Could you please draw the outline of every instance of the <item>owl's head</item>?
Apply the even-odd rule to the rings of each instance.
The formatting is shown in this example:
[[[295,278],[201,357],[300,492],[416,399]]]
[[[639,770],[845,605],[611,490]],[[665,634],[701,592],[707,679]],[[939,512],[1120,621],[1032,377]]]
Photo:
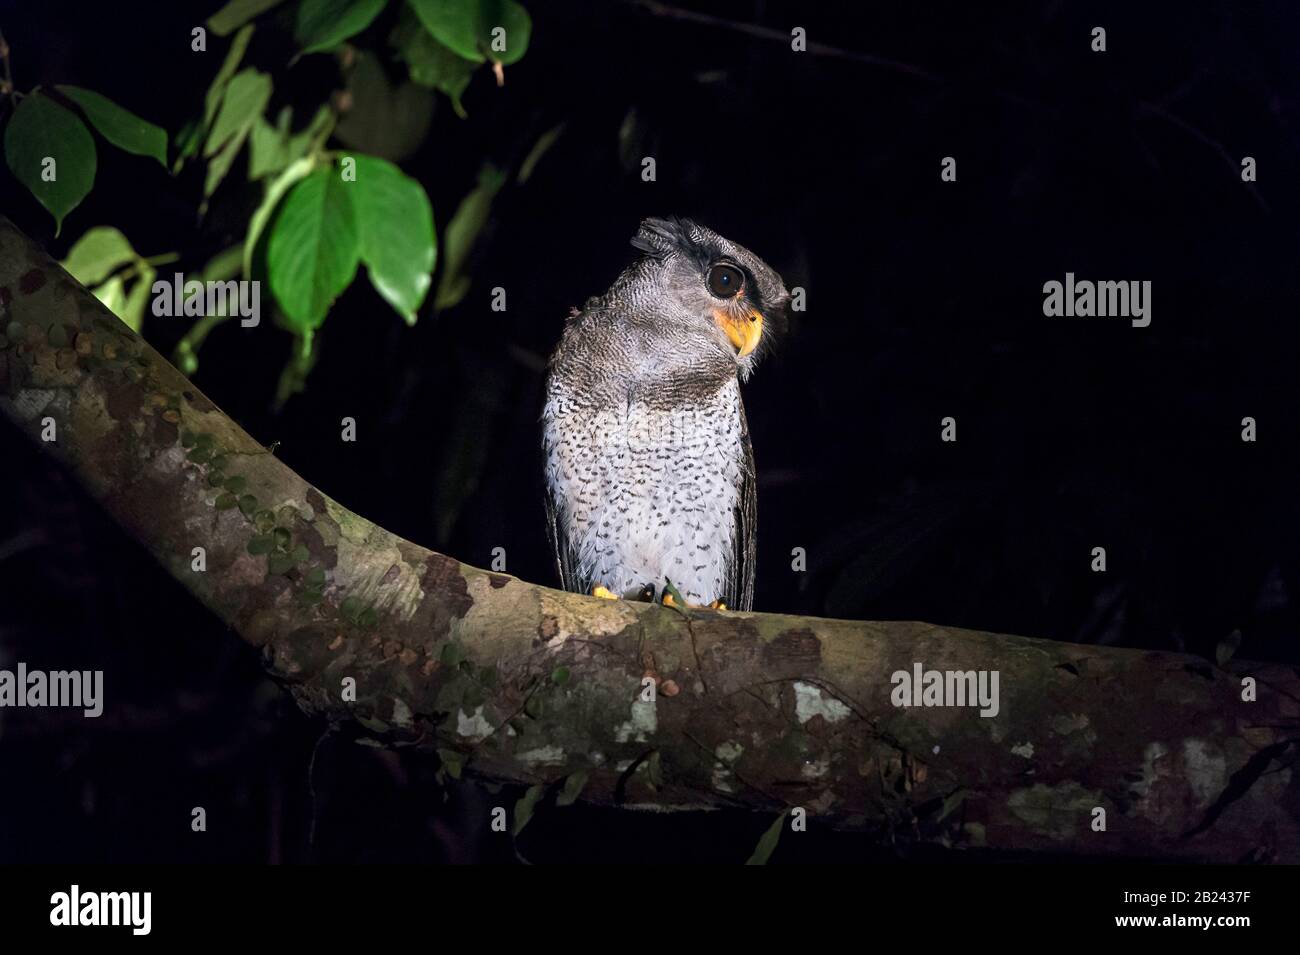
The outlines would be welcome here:
[[[669,217],[644,219],[631,245],[646,254],[638,270],[653,277],[660,295],[671,307],[661,320],[684,323],[680,330],[717,347],[736,362],[742,380],[747,377],[783,326],[790,296],[779,274],[749,250],[688,219]]]

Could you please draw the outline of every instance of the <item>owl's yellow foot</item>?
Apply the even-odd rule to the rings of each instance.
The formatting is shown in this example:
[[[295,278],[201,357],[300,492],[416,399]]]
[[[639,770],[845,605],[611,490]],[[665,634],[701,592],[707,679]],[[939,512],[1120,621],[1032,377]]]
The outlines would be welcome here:
[[[591,594],[592,596],[610,600],[619,599],[617,595],[613,593],[604,586],[599,584],[593,587]]]
[[[707,609],[716,610],[727,610],[725,604],[720,600],[716,600],[707,605],[688,603],[684,598],[680,598],[679,592],[670,584],[664,591],[662,599],[663,605],[671,608],[699,610]]]
[[[717,611],[725,611],[729,608],[719,600],[716,600],[707,605],[700,604],[684,603],[685,608],[696,610],[702,610],[707,609]],[[681,606],[673,599],[671,595],[666,595],[663,602],[665,606],[672,607],[677,607]]]

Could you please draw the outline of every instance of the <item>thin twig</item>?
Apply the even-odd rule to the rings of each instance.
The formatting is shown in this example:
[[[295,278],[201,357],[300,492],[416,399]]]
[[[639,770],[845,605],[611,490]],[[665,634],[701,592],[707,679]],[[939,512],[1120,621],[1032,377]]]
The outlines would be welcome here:
[[[1223,145],[1209,136],[1197,127],[1175,115],[1156,103],[1143,101],[1138,104],[1139,110],[1162,119],[1181,129],[1218,153],[1229,167],[1236,173],[1240,172],[1239,160],[1233,157]],[[1271,214],[1271,210],[1254,183],[1246,183],[1250,193],[1265,213]]]
[[[318,739],[313,747],[307,770],[307,782],[311,809],[308,842],[309,851],[314,850],[316,836],[318,812],[317,795],[314,780],[314,774],[317,755],[322,745],[335,729],[335,725],[331,722]]]
[[[623,0],[631,5],[641,7],[653,15],[727,29],[762,39],[788,43],[791,38],[789,32],[745,22],[731,20],[691,10],[670,6],[654,0]],[[808,40],[805,51],[816,55],[844,59],[902,73],[932,82],[939,82],[941,78],[937,75],[914,65],[870,54]]]

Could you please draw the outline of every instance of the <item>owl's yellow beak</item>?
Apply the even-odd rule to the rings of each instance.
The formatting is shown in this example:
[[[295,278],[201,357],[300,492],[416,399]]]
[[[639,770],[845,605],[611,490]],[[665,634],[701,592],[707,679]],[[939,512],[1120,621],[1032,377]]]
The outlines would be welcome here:
[[[760,340],[762,334],[763,316],[756,310],[751,310],[741,316],[734,316],[721,309],[715,309],[713,314],[718,325],[725,333],[741,358],[753,352]]]

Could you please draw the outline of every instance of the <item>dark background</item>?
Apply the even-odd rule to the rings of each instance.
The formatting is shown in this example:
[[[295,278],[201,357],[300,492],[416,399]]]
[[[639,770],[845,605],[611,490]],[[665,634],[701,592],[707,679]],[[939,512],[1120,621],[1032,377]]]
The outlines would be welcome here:
[[[1300,12],[1293,3],[680,3],[726,22],[713,24],[628,3],[533,0],[531,49],[498,90],[485,70],[472,81],[461,121],[440,98],[430,137],[404,168],[428,188],[440,232],[485,158],[515,166],[544,130],[566,124],[530,180],[501,193],[463,304],[410,330],[359,280],[331,312],[308,389],[276,414],[270,400],[291,340],[265,320],[253,336],[220,328],[204,347],[196,383],[226,411],[322,491],[395,532],[483,567],[504,546],[510,574],[554,585],[543,529],[538,429],[543,363],[570,307],[603,290],[633,254],[627,242],[644,215],[687,214],[756,252],[807,294],[808,307],[744,391],[760,474],[757,610],[915,620],[1069,640],[1206,654],[1237,629],[1243,657],[1300,662],[1297,646],[1297,253]],[[586,808],[542,809],[516,845],[481,833],[489,806],[513,804],[517,791],[437,785],[432,758],[366,748],[300,715],[247,648],[187,595],[5,423],[0,437],[0,666],[104,668],[108,708],[98,721],[53,710],[0,712],[0,861],[743,861],[770,820],[741,813],[655,817]],[[197,108],[225,49],[214,37],[206,59],[189,52],[189,32],[220,4],[47,3],[0,3],[19,89],[54,81],[90,86],[174,132]],[[179,249],[189,270],[238,239],[257,193],[233,175],[199,226],[200,171],[172,179],[144,160],[101,147],[96,188],[55,239],[50,217],[3,171],[0,210],[59,257],[90,226],[117,225],[144,255]],[[1069,271],[1081,279],[1151,280],[1153,321],[1044,318],[1042,284]],[[779,847],[775,861],[945,856],[817,831]],[[254,46],[253,62],[277,73],[277,98],[318,100],[338,76],[330,57],[308,57],[286,75],[275,48]],[[185,321],[146,318],[145,337],[168,354]],[[795,24],[835,51],[791,52],[788,35]],[[341,417],[358,419],[358,443],[339,442]],[[190,832],[190,807],[208,809],[208,833]],[[507,288],[509,311],[490,312],[489,289]],[[958,443],[939,442],[944,415],[958,419]],[[941,157],[957,157],[958,182],[940,182]],[[641,156],[656,157],[658,182],[640,181]],[[1090,52],[1090,29],[1107,28],[1108,52]],[[1259,183],[1240,181],[1244,155],[1258,160]],[[1089,570],[1093,546],[1107,548],[1107,573]],[[791,572],[791,548],[807,548],[808,572]],[[1258,419],[1258,443],[1240,440],[1245,415]]]

